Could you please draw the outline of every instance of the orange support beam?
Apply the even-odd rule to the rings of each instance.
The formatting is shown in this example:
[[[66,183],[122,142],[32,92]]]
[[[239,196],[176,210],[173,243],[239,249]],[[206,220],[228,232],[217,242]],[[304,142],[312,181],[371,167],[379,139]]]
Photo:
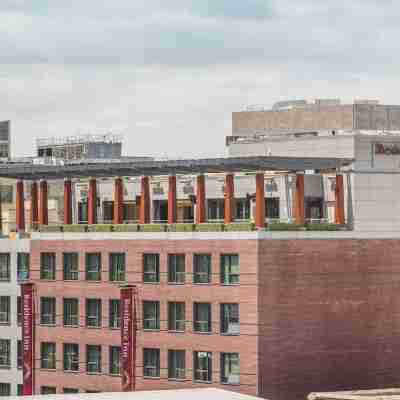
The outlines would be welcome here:
[[[235,202],[234,195],[234,174],[227,174],[225,178],[224,195],[224,204],[225,208],[224,215],[224,223],[227,224],[232,223],[234,219],[234,200]]]
[[[256,203],[255,218],[255,222],[256,228],[265,228],[265,189],[264,174],[265,173],[261,172],[256,174]]]
[[[95,178],[91,178],[89,181],[88,203],[88,224],[90,225],[94,224],[97,224],[97,182]]]
[[[114,190],[114,224],[122,224],[123,222],[123,182],[122,178],[117,178],[115,179]]]
[[[168,224],[173,224],[177,222],[177,195],[176,176],[171,174],[168,178],[169,185],[168,194]]]
[[[38,222],[38,186],[36,181],[31,182],[31,203],[30,208],[31,210],[30,215],[30,219],[31,229],[33,230],[37,228]]]
[[[206,204],[205,181],[205,176],[203,175],[198,175],[196,179],[196,224],[203,223],[207,222],[206,221]]]
[[[304,174],[297,173],[296,176],[296,183],[293,201],[293,214],[294,220],[296,224],[301,224],[301,225],[305,223],[305,212],[304,189]]]
[[[72,224],[72,183],[70,179],[65,179],[64,182],[64,225],[68,225]]]
[[[16,186],[16,227],[18,232],[21,231],[25,231],[25,214],[24,193],[24,184],[22,180],[18,180]]]
[[[141,187],[140,208],[139,223],[142,224],[146,224],[150,223],[150,196],[149,177],[144,175],[141,179]]]
[[[39,202],[38,217],[38,221],[39,225],[48,225],[48,190],[47,181],[43,180],[42,179],[39,183]]]
[[[335,223],[341,225],[345,224],[344,200],[344,194],[343,175],[339,174],[336,175],[335,196]]]

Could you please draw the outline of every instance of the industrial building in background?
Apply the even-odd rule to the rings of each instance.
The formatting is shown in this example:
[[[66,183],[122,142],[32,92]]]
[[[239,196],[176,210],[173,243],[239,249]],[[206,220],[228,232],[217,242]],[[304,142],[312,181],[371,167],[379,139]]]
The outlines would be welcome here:
[[[10,149],[10,121],[1,121],[0,124],[0,162],[8,161],[9,160],[11,156]]]

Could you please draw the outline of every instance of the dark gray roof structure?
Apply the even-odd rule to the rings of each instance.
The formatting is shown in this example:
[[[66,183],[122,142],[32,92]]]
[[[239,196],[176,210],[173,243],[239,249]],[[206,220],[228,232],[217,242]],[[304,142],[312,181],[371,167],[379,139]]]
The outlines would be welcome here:
[[[37,180],[41,179],[52,180],[67,178],[95,177],[138,176],[146,175],[151,176],[157,176],[175,174],[194,174],[267,171],[295,171],[317,170],[335,170],[351,164],[354,160],[341,158],[305,158],[257,156],[253,157],[212,158],[200,159],[156,160],[146,160],[130,162],[122,161],[102,162],[70,162],[63,165],[52,165],[46,164],[38,165],[31,163],[6,163],[0,165],[0,177],[6,178],[30,180]]]

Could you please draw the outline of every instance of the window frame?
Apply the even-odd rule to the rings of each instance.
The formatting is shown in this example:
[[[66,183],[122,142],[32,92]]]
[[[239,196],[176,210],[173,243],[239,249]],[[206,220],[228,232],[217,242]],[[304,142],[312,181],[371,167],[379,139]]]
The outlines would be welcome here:
[[[126,278],[126,254],[122,252],[114,252],[109,254],[109,281],[112,282],[125,282]],[[118,261],[121,256],[123,261],[122,266],[122,270],[120,270],[121,265],[120,265]],[[117,261],[117,265],[116,266],[113,262],[113,261],[115,257]]]
[[[54,342],[41,342],[40,347],[40,369],[45,370],[56,370],[56,343]],[[44,355],[44,351],[47,346],[51,349],[52,349],[52,352],[48,352],[47,356],[49,357],[45,358]],[[46,362],[48,363],[46,367],[45,361]]]
[[[63,256],[63,280],[66,281],[75,281],[79,280],[79,254],[76,252],[64,252],[62,256]],[[68,257],[71,257],[69,264],[68,262],[67,264]]]
[[[169,349],[168,352],[168,379],[171,380],[179,380],[177,381],[183,380],[181,381],[186,380],[186,352],[185,350],[177,349]],[[182,359],[181,357],[181,362],[183,359],[183,367],[179,368],[178,366],[179,362],[175,360],[175,361],[172,360],[173,356],[178,354],[183,355]],[[175,372],[180,371],[177,373]]]
[[[240,354],[236,352],[221,352],[220,355],[220,380],[221,384],[238,385],[240,385]],[[238,370],[238,374],[226,374],[225,370],[226,366],[225,357],[234,358],[232,357],[237,357],[238,367],[237,365]],[[235,376],[237,375],[237,378],[233,380],[235,381],[234,382],[230,381],[230,375]],[[230,371],[233,367],[232,366],[232,360],[228,360],[230,364],[229,367]]]
[[[239,303],[221,303],[220,306],[220,331],[221,335],[228,336],[239,336],[240,334],[240,307]],[[233,307],[236,306],[237,308],[237,322],[231,322],[231,316],[232,312],[231,308]],[[234,324],[236,323],[238,326],[237,332],[229,332],[229,325]],[[229,318],[227,321],[225,318],[226,314],[227,316],[228,314]],[[227,313],[225,310],[225,307],[229,309]]]
[[[194,302],[193,305],[193,333],[210,334],[212,333],[212,304],[207,302]],[[204,307],[202,306],[207,306],[208,310],[208,315],[209,317],[208,321],[203,320],[199,320],[200,307]],[[198,329],[201,325],[201,324],[205,324],[206,322],[208,326],[208,328],[207,332],[206,330]]]
[[[120,329],[121,325],[121,303],[120,299],[109,299],[109,328],[112,329]],[[113,306],[114,304],[118,304],[118,312],[113,312],[116,311]],[[117,321],[114,324],[113,321]],[[113,314],[117,314],[116,316]]]
[[[143,283],[148,284],[159,284],[160,282],[160,254],[158,253],[143,253],[142,259],[143,275],[142,280],[143,278]],[[149,272],[145,270],[148,266],[147,262],[147,258],[151,258],[154,257],[152,261],[152,265],[150,266],[155,270]],[[149,276],[154,276],[156,280],[148,279],[146,278]]]
[[[66,372],[79,372],[79,354],[80,356],[79,347],[79,343],[63,343],[63,371]],[[69,360],[67,356],[71,358]]]
[[[100,345],[86,345],[86,373],[89,374],[101,374],[102,370],[102,346]],[[92,361],[89,360],[89,356],[91,352],[92,351],[89,350],[96,351],[98,356],[96,360]],[[95,370],[91,371],[89,367],[90,365],[94,365],[96,366]]]
[[[146,379],[159,379],[160,377],[160,349],[158,348],[143,348],[143,378]],[[150,354],[153,353],[153,357],[155,354],[155,360],[154,360],[156,365],[146,365],[146,362],[149,360],[148,355]],[[155,374],[147,374],[147,373],[149,369],[155,371]]]
[[[221,285],[231,286],[232,285],[240,285],[240,259],[239,254],[235,253],[229,254],[221,254],[220,259],[220,281]],[[232,268],[235,267],[234,263],[232,261],[233,256],[237,258],[238,273],[232,272]],[[232,277],[234,277],[237,276],[237,281],[233,281]],[[226,267],[229,269],[227,273],[225,271]],[[226,260],[230,260],[228,264],[226,264]],[[228,280],[224,280],[226,276],[228,276]]]
[[[11,367],[11,340],[9,339],[2,339],[4,338],[0,339],[0,369],[10,369]],[[4,354],[1,353],[4,351]]]
[[[17,278],[18,282],[28,280],[30,276],[30,253],[26,252],[18,252],[17,255]],[[28,260],[27,265],[23,262],[24,258],[25,260],[27,259]]]
[[[119,346],[109,346],[109,374],[113,376],[121,376],[122,369],[121,360],[121,347]],[[114,358],[115,356],[114,352],[119,353],[118,357]]]
[[[40,280],[52,281],[56,280],[56,253],[52,252],[41,252],[40,255]],[[48,256],[49,263],[46,266],[45,260]]]
[[[85,280],[88,282],[101,282],[102,278],[102,256],[101,252],[89,252],[85,253]],[[95,268],[91,265],[89,265],[89,261],[92,256],[96,256],[98,262]],[[93,277],[97,279],[90,278],[91,274],[93,274]]]
[[[55,326],[56,324],[56,307],[57,307],[56,303],[56,299],[55,297],[51,297],[43,296],[45,297],[40,297],[40,325],[45,326]],[[47,313],[43,312],[45,301],[49,301],[50,308],[52,308],[51,313]],[[50,322],[46,322],[44,319],[44,315],[48,317]]]
[[[180,285],[184,285],[186,282],[186,259],[185,254],[181,253],[175,253],[173,254],[168,254],[168,284]],[[180,269],[183,265],[183,271],[179,271],[178,268]],[[179,260],[183,260],[183,263],[178,262]],[[178,278],[183,277],[184,278]]]
[[[202,351],[194,351],[193,354],[193,379],[195,382],[206,383],[212,383],[213,374],[212,367],[212,352]],[[200,361],[200,357],[198,357],[202,354],[206,354],[207,356],[207,369],[201,368]],[[207,375],[207,379],[201,379],[200,376],[205,371]]]
[[[174,332],[185,332],[186,328],[186,306],[185,302],[179,302],[175,301],[173,302],[168,302],[168,330]],[[177,313],[177,309],[178,305],[179,307],[183,306],[183,319],[177,319],[176,317]],[[184,328],[180,329],[179,328],[180,323],[182,327]]]
[[[6,326],[11,325],[11,296],[2,296],[4,295],[0,296],[0,325],[3,326],[8,325]],[[5,306],[5,308],[3,311],[3,306]],[[5,317],[3,321],[3,316]]]
[[[212,255],[208,253],[198,253],[193,255],[193,283],[197,285],[203,285],[210,284],[212,279]],[[208,262],[208,272],[199,272],[198,270],[201,265],[200,266],[199,260],[203,258],[203,257],[207,257],[209,261]],[[204,275],[208,276],[206,281],[201,281],[197,278],[200,276],[204,276]]]
[[[86,298],[85,305],[85,327],[88,328],[94,328],[94,329],[103,327],[102,326],[102,299],[96,298]],[[90,304],[96,304],[96,310],[97,312],[95,316],[91,315],[89,315],[89,312]],[[91,325],[93,324],[88,322],[92,320],[98,321],[96,325]]]
[[[63,298],[63,326],[66,327],[79,327],[80,323],[79,306],[79,298]],[[71,313],[71,315],[67,315],[67,307],[66,307],[68,303],[70,304],[70,308],[72,308],[76,306],[76,314]],[[67,316],[70,321],[77,321],[74,323],[67,323]]]
[[[143,313],[143,318],[142,322],[143,330],[146,331],[159,331],[160,329],[160,301],[144,300],[143,301],[143,307],[142,305]],[[146,318],[146,306],[151,306],[149,305],[155,306],[155,318]],[[155,327],[146,327],[147,324],[146,321],[155,321]]]

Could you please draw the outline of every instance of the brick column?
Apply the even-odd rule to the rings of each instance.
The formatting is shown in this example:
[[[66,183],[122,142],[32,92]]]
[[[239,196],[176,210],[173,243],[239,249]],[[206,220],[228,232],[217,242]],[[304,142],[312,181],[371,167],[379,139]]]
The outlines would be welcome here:
[[[70,179],[65,179],[64,182],[64,225],[68,225],[72,224],[72,183]]]
[[[336,175],[335,196],[335,223],[337,224],[341,224],[341,225],[345,224],[344,200],[344,195],[343,176],[342,174],[338,174]]]
[[[16,186],[16,228],[18,232],[21,231],[25,231],[25,214],[24,193],[24,183],[22,180],[18,180]]]
[[[92,178],[89,181],[88,203],[88,224],[97,224],[97,183],[96,179]]]
[[[234,174],[227,174],[225,178],[224,195],[224,204],[225,208],[224,213],[224,223],[227,224],[233,222],[234,218]]]
[[[304,174],[300,173],[296,173],[296,184],[293,199],[293,217],[296,224],[305,224],[305,214],[304,191]]]
[[[38,222],[38,186],[36,181],[31,182],[31,200],[30,211],[31,209],[30,215],[30,219],[31,229],[33,230],[37,228]]]
[[[168,224],[173,224],[177,222],[177,197],[176,176],[171,174],[168,178],[169,185],[168,194]]]
[[[142,176],[141,179],[141,189],[140,208],[140,212],[139,223],[142,224],[146,224],[150,223],[150,198],[149,177],[147,176]]]
[[[39,225],[48,225],[48,190],[47,181],[42,179],[39,183],[39,202],[38,217],[38,221]]]
[[[265,228],[265,192],[264,173],[260,172],[256,174],[256,201],[255,220],[255,224],[257,228]]]
[[[196,218],[195,222],[196,224],[205,223],[206,221],[206,206],[205,183],[205,176],[203,175],[198,175],[196,179]]]
[[[123,222],[123,182],[122,178],[115,178],[114,189],[114,224],[122,224]]]

